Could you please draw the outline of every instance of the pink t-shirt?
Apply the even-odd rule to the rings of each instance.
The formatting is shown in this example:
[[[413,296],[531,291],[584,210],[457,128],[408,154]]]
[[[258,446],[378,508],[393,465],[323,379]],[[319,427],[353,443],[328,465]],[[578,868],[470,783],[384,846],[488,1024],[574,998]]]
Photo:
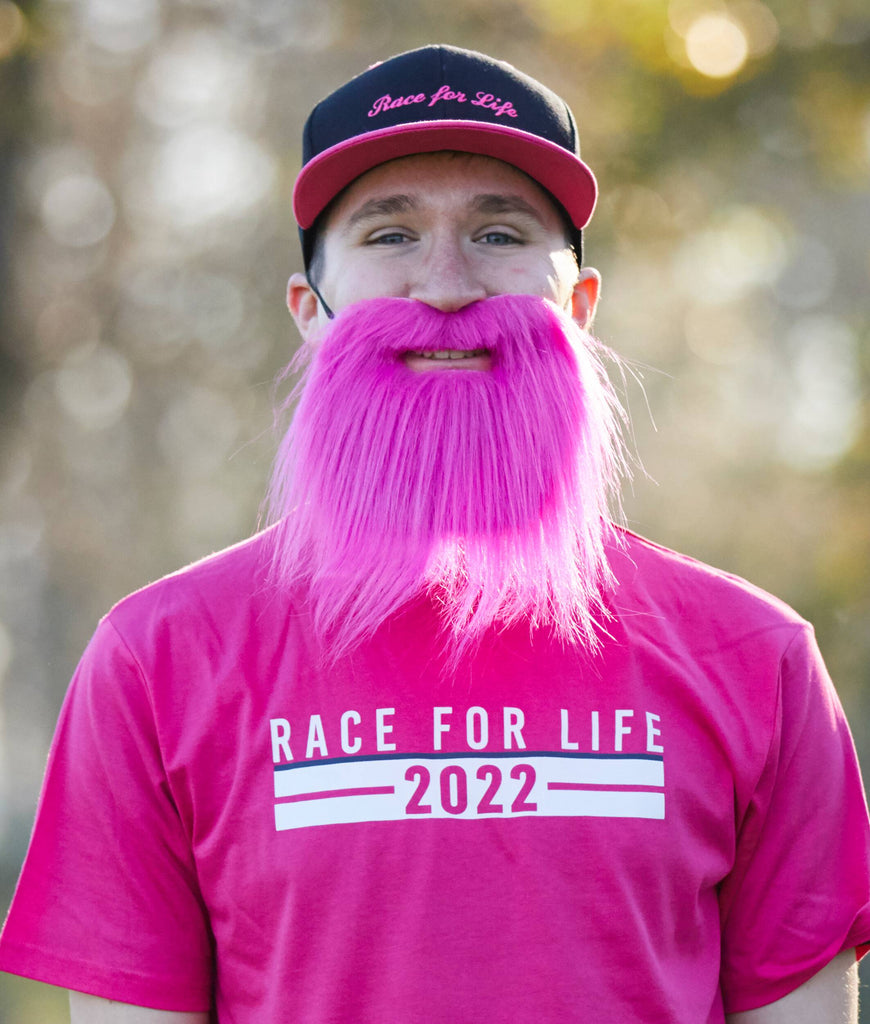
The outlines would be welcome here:
[[[807,625],[787,607],[745,583],[627,534],[612,562],[619,580],[603,650],[595,658],[519,628],[495,632],[455,677],[440,670],[436,612],[426,599],[411,605],[345,662],[321,669],[303,602],[279,596],[264,583],[265,534],[131,595],[106,616],[82,660],[60,718],[28,857],[0,944],[0,968],[116,1000],[167,1010],[207,1011],[224,1024],[432,1024],[599,1021],[681,1024],[722,1024],[725,1014],[773,1002],[805,981],[841,950],[870,940],[870,864],[866,810],[851,738]]]

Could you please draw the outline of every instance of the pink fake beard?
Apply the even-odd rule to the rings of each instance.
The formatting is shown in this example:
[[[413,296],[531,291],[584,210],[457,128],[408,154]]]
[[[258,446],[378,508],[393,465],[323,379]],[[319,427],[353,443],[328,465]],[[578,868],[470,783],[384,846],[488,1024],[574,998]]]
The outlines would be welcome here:
[[[551,303],[531,296],[500,296],[447,314],[407,299],[376,299],[345,309],[325,331],[291,399],[300,401],[279,450],[269,494],[269,517],[276,525],[273,569],[281,585],[307,585],[315,630],[333,661],[357,646],[403,605],[428,589],[439,603],[450,651],[456,660],[472,649],[490,626],[527,620],[531,628],[550,627],[560,638],[593,648],[604,613],[601,596],[610,579],[604,548],[611,531],[608,508],[624,465],[618,429],[619,407],[599,359],[597,344]],[[414,372],[401,361],[405,351],[490,349],[491,371],[451,370]]]

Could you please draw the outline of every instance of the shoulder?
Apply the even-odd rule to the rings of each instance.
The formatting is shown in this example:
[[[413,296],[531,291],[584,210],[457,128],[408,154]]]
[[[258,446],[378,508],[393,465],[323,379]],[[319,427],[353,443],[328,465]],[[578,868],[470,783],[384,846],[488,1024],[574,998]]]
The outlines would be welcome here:
[[[247,619],[260,617],[277,596],[269,581],[271,552],[270,531],[265,531],[224,550],[215,553],[147,585],[119,601],[105,616],[98,631],[112,630],[130,645],[146,635],[152,643],[166,632],[195,631],[203,637],[220,624],[221,632],[231,630],[234,624],[240,628]]]
[[[269,530],[234,546],[211,555],[150,584],[122,599],[102,618],[78,666],[74,683],[77,692],[108,695],[115,701],[144,700],[142,714],[152,713],[162,720],[182,721],[189,706],[212,707],[219,692],[231,703],[259,678],[268,678],[281,657],[303,659],[307,650],[308,622],[306,606],[288,589],[279,589],[270,580],[272,544]]]
[[[812,633],[810,625],[788,604],[747,580],[655,543],[625,529],[618,529],[610,564],[618,583],[611,598],[616,615],[639,621],[646,621],[660,630],[666,627],[691,636],[696,649],[707,644],[720,649],[726,644],[746,640],[767,641],[784,650],[796,636]]]

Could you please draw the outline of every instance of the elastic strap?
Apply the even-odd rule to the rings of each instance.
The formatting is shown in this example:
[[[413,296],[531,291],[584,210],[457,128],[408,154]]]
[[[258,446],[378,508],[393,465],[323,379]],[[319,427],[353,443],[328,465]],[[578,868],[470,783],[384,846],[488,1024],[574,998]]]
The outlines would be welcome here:
[[[310,287],[319,301],[329,320],[335,319],[335,315],[324,299],[317,287],[311,278],[308,272],[306,272],[306,279]]]

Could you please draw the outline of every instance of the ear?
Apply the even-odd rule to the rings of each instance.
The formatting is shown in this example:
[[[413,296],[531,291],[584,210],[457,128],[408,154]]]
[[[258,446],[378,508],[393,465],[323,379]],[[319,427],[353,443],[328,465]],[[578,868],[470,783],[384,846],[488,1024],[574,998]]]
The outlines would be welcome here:
[[[286,299],[288,308],[304,341],[308,342],[314,337],[320,328],[319,307],[319,302],[303,273],[293,273],[288,282]]]
[[[579,272],[578,280],[574,286],[571,299],[571,314],[576,323],[584,330],[591,328],[600,294],[601,278],[598,271],[590,267],[584,267]]]

